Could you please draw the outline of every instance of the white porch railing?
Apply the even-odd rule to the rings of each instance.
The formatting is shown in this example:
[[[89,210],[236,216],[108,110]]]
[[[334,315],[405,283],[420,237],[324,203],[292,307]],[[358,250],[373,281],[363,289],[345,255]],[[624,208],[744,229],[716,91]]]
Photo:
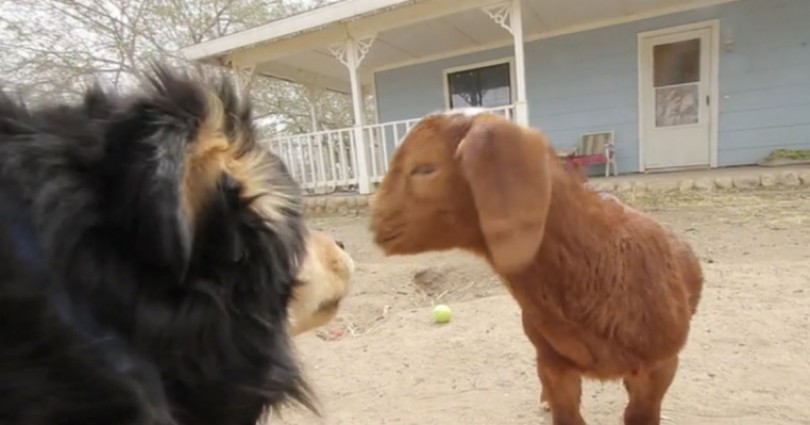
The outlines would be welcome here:
[[[355,191],[359,180],[354,128],[345,128],[297,135],[277,136],[267,141],[270,150],[279,155],[287,166],[291,174],[308,193],[323,193],[335,191]],[[366,151],[369,164],[367,172],[371,182],[379,183],[387,171],[391,156],[406,134],[421,118],[361,126],[362,140],[361,145]],[[488,109],[506,116],[514,120],[514,106],[508,106]]]

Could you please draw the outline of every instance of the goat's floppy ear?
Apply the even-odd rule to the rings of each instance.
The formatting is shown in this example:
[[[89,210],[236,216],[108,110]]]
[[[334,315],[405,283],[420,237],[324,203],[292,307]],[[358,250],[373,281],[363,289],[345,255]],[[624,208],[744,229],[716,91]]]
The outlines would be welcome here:
[[[475,118],[469,130],[459,144],[456,152],[463,174],[471,189],[481,229],[490,254],[491,261],[497,271],[506,273],[521,271],[534,259],[542,241],[551,197],[551,184],[548,171],[549,151],[547,143],[538,132],[516,125],[504,119],[480,116]]]

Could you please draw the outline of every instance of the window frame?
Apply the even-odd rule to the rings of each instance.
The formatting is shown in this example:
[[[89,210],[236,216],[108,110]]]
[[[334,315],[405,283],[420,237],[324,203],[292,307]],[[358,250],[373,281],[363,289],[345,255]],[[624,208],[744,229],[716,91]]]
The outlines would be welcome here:
[[[515,66],[513,57],[503,58],[453,67],[443,69],[443,88],[444,106],[445,110],[450,110],[451,98],[449,80],[449,75],[461,72],[475,70],[492,66],[508,64],[508,68],[510,95],[509,103],[498,107],[505,107],[514,105],[515,101]]]

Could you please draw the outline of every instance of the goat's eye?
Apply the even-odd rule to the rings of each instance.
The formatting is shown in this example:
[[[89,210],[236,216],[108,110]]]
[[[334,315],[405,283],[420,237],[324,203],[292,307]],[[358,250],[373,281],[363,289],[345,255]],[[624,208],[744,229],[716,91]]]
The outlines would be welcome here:
[[[427,175],[432,173],[436,171],[436,166],[433,164],[421,164],[414,167],[411,171],[411,175]]]

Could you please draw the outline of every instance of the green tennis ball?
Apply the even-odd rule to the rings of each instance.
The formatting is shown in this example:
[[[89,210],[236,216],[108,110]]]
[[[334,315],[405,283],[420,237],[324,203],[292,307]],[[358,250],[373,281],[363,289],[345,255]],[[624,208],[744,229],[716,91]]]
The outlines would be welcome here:
[[[432,316],[435,323],[446,323],[450,321],[452,314],[452,312],[449,306],[443,304],[439,304],[434,307],[432,311]]]

